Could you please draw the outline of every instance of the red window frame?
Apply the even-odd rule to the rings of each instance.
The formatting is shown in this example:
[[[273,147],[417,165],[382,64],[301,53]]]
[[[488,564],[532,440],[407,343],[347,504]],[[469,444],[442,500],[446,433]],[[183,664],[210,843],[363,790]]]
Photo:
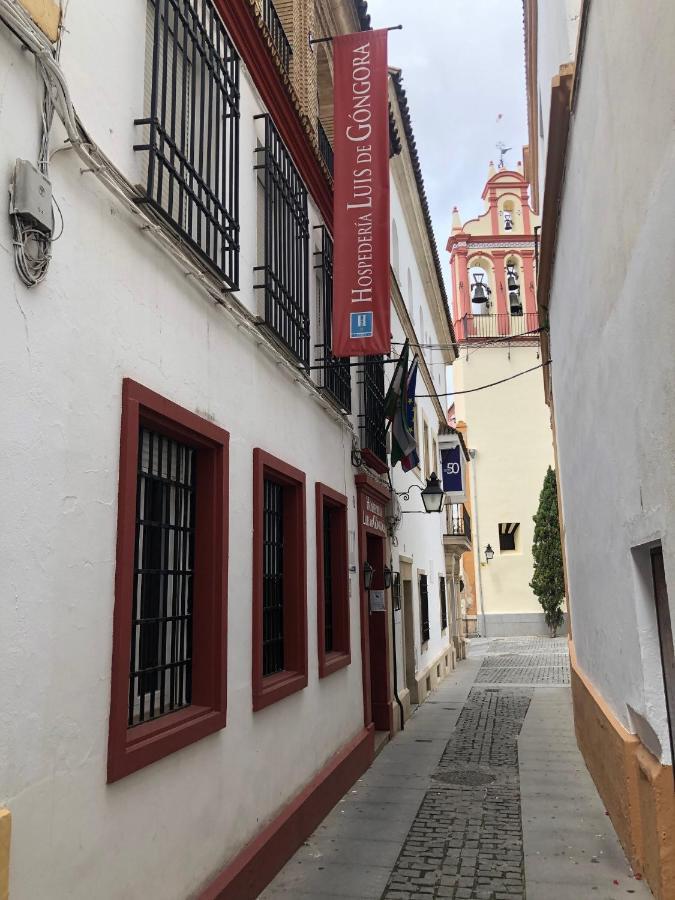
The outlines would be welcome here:
[[[228,540],[229,433],[221,428],[130,379],[124,379],[122,397],[117,539],[108,756],[108,783],[113,782],[223,728],[226,723]],[[136,503],[139,432],[141,425],[152,428],[171,438],[190,445],[196,449],[196,502],[193,618],[192,703],[184,708],[130,728],[127,724],[136,529]]]
[[[308,682],[306,548],[306,474],[260,448],[253,450],[253,549],[252,688],[253,711],[258,711],[306,687]],[[267,477],[284,487],[284,650],[285,670],[263,677],[263,524],[264,481]]]
[[[347,498],[323,483],[315,483],[316,515],[317,591],[317,626],[319,677],[323,678],[351,663],[348,561]],[[324,513],[328,508],[331,518],[331,557],[333,564],[333,651],[327,652],[325,646],[324,543]]]

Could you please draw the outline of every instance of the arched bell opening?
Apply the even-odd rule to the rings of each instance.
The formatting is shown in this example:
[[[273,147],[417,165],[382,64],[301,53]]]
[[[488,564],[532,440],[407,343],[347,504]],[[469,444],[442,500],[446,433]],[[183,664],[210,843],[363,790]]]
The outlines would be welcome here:
[[[511,316],[523,316],[523,311],[522,289],[523,277],[522,264],[519,257],[515,256],[510,256],[505,261],[505,271],[507,295],[509,312]]]
[[[469,268],[469,276],[471,303],[471,310],[473,315],[484,315],[492,313],[493,281],[492,265],[488,259],[481,257],[474,257]]]

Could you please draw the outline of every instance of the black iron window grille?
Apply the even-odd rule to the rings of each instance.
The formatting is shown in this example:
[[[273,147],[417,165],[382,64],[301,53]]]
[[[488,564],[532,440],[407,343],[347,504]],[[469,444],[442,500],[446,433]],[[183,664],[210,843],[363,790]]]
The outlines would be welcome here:
[[[264,145],[257,148],[258,162],[255,167],[264,193],[264,210],[263,265],[254,267],[254,271],[263,272],[264,282],[254,286],[265,291],[265,322],[283,343],[305,366],[309,365],[310,324],[309,313],[309,227],[307,190],[269,115],[262,115],[255,118],[264,120],[265,134]]]
[[[383,356],[364,357],[361,369],[361,386],[362,390],[361,403],[360,425],[361,447],[370,451],[379,459],[386,463],[386,425],[384,413],[385,403],[384,370]]]
[[[320,153],[332,177],[334,173],[334,153],[333,148],[320,120],[317,120],[318,143]]]
[[[292,48],[274,4],[271,0],[263,0],[263,16],[265,25],[272,40],[273,45],[279,57],[282,67],[286,72],[290,71],[290,66],[292,54]]]
[[[318,300],[323,342],[316,345],[317,359],[323,366],[320,370],[321,386],[332,395],[346,412],[351,412],[351,370],[349,358],[340,359],[333,357],[331,352],[332,342],[333,280],[333,241],[326,227],[319,226],[321,233],[321,249],[315,253],[315,269],[320,277],[317,284],[317,289],[320,294]]]
[[[419,574],[420,611],[421,640],[423,644],[429,641],[430,637],[429,609],[428,596],[428,587],[426,574]]]
[[[439,576],[439,590],[440,600],[441,622],[441,629],[442,631],[446,629],[448,624],[446,592],[445,576]]]
[[[284,667],[284,532],[283,528],[284,496],[283,486],[270,479],[264,479],[263,526],[263,677],[282,671]]]
[[[331,509],[324,505],[323,516],[323,549],[324,553],[323,566],[324,588],[324,631],[325,653],[332,652],[334,648],[334,626],[333,603],[333,565],[331,548],[332,544],[332,522]]]
[[[137,486],[135,558],[129,684],[128,723],[130,727],[153,719],[190,704],[192,687],[192,636],[195,509],[195,452],[193,448],[142,427],[140,431]]]
[[[239,58],[211,0],[148,0],[148,38],[149,70],[146,74],[145,116],[134,121],[144,129],[144,139],[133,148],[143,153],[146,166],[145,194],[137,202],[150,205],[200,257],[216,270],[231,290],[238,288],[239,224],[238,180],[239,176]]]

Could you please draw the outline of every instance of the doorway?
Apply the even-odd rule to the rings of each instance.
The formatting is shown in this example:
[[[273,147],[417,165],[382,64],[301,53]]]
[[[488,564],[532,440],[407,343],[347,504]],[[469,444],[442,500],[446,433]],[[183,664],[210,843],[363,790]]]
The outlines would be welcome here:
[[[658,546],[651,549],[650,554],[654,596],[656,606],[657,624],[661,655],[661,659],[671,748],[671,759],[675,762],[675,754],[673,740],[673,726],[675,722],[675,652],[673,642],[672,626],[669,606],[662,547]]]
[[[391,731],[391,708],[389,700],[388,660],[387,651],[387,631],[388,621],[386,607],[386,599],[380,599],[385,594],[384,579],[384,566],[385,562],[384,541],[381,536],[369,533],[366,537],[366,560],[374,569],[371,588],[369,593],[370,607],[368,612],[369,624],[370,670],[370,690],[373,721],[376,730]]]
[[[411,702],[417,703],[415,656],[415,639],[413,601],[412,566],[410,562],[400,559],[400,574],[402,586],[402,613],[403,637],[402,643],[404,659],[405,685],[409,692]]]

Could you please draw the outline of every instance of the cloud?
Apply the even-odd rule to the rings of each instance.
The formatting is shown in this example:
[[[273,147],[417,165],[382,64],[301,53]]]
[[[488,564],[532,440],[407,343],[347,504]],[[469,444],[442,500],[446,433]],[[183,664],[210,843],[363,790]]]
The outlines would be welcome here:
[[[502,141],[513,150],[506,156],[507,164],[513,165],[522,158],[522,146],[527,140],[522,8],[520,0],[369,0],[368,8],[374,28],[402,24],[404,30],[390,33],[389,64],[401,68],[444,273],[448,269],[445,247],[451,228],[452,206],[458,205],[463,220],[473,217],[484,209],[481,199],[489,161],[498,158],[496,143]]]

